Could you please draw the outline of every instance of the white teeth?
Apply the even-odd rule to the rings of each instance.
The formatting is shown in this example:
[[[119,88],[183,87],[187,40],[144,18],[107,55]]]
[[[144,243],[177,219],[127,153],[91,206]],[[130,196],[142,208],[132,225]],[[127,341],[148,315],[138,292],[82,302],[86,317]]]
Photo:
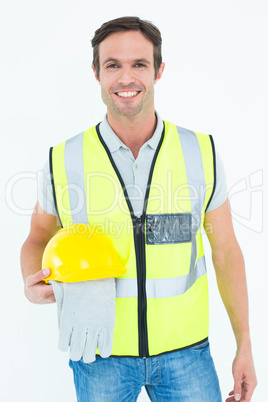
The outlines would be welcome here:
[[[121,97],[126,97],[124,98],[128,97],[132,97],[138,94],[138,92],[118,92],[117,95]]]

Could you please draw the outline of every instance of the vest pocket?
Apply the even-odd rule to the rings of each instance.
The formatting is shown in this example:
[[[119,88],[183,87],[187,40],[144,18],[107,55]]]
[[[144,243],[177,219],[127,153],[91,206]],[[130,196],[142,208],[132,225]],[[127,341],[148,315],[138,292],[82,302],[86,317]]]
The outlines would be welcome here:
[[[174,213],[172,214],[164,214],[154,215],[152,214],[146,215],[146,242],[148,245],[161,244],[184,243],[191,242],[192,238],[192,214],[188,213]]]

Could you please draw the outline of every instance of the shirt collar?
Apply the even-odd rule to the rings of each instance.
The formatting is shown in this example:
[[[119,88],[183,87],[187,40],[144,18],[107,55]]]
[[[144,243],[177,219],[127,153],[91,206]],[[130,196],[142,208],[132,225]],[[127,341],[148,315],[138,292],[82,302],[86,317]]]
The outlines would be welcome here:
[[[129,149],[120,139],[114,132],[109,124],[107,120],[107,115],[105,115],[102,121],[99,126],[100,132],[103,138],[111,153],[118,151],[121,147],[126,148],[124,149]],[[163,131],[163,121],[158,113],[159,112],[155,112],[157,119],[157,125],[155,131],[153,135],[143,146],[149,145],[152,149],[156,149],[160,140],[162,131]]]

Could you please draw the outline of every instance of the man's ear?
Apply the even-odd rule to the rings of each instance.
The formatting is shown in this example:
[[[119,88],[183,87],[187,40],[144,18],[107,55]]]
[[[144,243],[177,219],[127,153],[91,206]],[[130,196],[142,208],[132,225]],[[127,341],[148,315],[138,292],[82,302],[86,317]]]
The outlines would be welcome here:
[[[165,64],[166,63],[162,62],[158,71],[157,76],[155,79],[155,83],[161,78],[164,71],[165,65]]]
[[[97,76],[96,70],[93,65],[91,66],[96,80],[99,82],[100,82],[99,78]]]

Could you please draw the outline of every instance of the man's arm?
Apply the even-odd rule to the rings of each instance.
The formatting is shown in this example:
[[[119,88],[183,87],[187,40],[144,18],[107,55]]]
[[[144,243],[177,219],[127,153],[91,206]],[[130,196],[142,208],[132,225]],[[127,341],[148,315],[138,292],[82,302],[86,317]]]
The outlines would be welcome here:
[[[50,275],[50,270],[42,270],[42,258],[43,252],[48,242],[51,238],[60,228],[59,222],[57,217],[46,212],[40,207],[39,203],[37,203],[34,210],[31,221],[31,227],[29,235],[23,245],[21,251],[21,266],[23,278],[25,286],[25,294],[29,301],[41,304],[55,302],[55,297],[53,292],[52,285],[48,285],[42,280]]]
[[[205,214],[205,220],[204,225],[212,250],[212,259],[216,274],[217,282],[220,294],[228,314],[235,335],[237,346],[237,352],[233,364],[234,389],[229,393],[230,397],[225,401],[230,402],[235,400],[250,401],[253,391],[257,384],[251,349],[251,344],[249,331],[248,312],[248,299],[245,270],[244,261],[242,253],[234,233],[229,205],[228,200],[218,208]]]

